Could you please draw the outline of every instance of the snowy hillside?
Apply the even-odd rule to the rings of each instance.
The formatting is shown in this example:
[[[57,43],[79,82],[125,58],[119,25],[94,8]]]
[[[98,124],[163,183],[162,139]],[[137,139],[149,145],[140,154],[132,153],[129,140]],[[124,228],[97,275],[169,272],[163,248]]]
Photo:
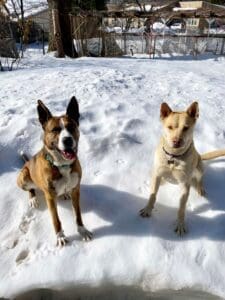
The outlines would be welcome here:
[[[225,298],[225,160],[221,159],[205,164],[205,184],[208,198],[200,198],[193,190],[190,195],[187,212],[188,234],[181,239],[173,231],[177,212],[179,193],[177,186],[167,185],[161,187],[153,214],[150,219],[142,219],[137,212],[146,205],[149,194],[150,175],[154,150],[160,135],[159,109],[161,102],[166,101],[176,110],[185,110],[193,100],[199,101],[200,114],[195,133],[195,144],[200,153],[219,148],[225,148],[225,89],[225,58],[202,57],[198,60],[178,58],[173,60],[169,58],[150,60],[146,57],[109,59],[103,58],[57,59],[50,55],[43,56],[37,52],[26,52],[26,57],[22,62],[18,70],[0,73],[0,185],[1,192],[0,211],[0,297],[12,297],[26,291],[41,288],[56,290],[71,289],[90,296],[95,288],[117,286],[122,291],[117,296],[126,295],[125,286],[134,299],[141,299],[136,296],[136,289],[141,291],[143,300],[147,292],[153,291],[189,289],[206,292]],[[77,233],[70,202],[61,199],[58,203],[60,217],[65,233],[69,238],[69,244],[62,249],[55,248],[55,236],[43,196],[39,194],[41,205],[37,211],[28,207],[28,195],[16,187],[16,177],[22,164],[17,154],[22,150],[32,155],[42,147],[41,139],[42,131],[37,119],[36,106],[37,99],[42,99],[54,114],[64,114],[68,101],[75,94],[79,102],[81,114],[79,156],[83,171],[81,194],[81,204],[85,226],[95,234],[93,241],[86,243],[82,241]],[[116,287],[110,290],[111,297],[117,292]]]

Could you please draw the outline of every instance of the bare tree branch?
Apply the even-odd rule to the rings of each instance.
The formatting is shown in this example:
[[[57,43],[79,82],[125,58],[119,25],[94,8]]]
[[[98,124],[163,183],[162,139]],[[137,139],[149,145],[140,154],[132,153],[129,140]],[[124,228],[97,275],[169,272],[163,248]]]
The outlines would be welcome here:
[[[18,2],[16,6],[16,1],[12,0],[10,0],[10,1],[12,5],[13,11],[16,17],[19,18],[19,12],[17,11],[18,9]]]
[[[140,0],[135,0],[136,3],[139,7],[142,12],[143,10],[143,9],[140,2],[138,1]]]

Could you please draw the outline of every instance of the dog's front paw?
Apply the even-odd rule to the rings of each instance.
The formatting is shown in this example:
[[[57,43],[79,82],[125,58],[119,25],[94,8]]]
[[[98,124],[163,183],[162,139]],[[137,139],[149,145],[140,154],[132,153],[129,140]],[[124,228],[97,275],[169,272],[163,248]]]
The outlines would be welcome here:
[[[184,222],[178,222],[177,227],[176,225],[175,232],[176,232],[178,236],[183,236],[187,231],[185,227],[185,226]]]
[[[145,217],[150,217],[151,215],[151,213],[152,209],[147,206],[146,207],[140,210],[139,212],[140,216]]]
[[[83,226],[78,226],[78,231],[84,241],[90,241],[92,239],[93,235],[90,231],[89,231]]]
[[[65,246],[68,241],[67,240],[65,236],[63,231],[61,231],[57,233],[57,241],[56,246],[61,247]]]
[[[31,208],[38,208],[39,206],[39,202],[36,197],[33,197],[29,199],[29,204]]]

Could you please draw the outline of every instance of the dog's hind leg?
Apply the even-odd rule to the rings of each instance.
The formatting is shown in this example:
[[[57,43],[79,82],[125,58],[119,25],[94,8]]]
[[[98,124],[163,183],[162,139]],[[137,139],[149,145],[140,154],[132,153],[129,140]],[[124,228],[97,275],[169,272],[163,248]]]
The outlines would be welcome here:
[[[206,194],[203,183],[203,166],[201,161],[200,161],[194,173],[194,176],[192,180],[192,185],[200,196],[205,196]]]
[[[205,196],[206,194],[203,184],[202,178],[200,179],[199,179],[195,177],[195,178],[192,179],[192,185],[193,187],[197,192],[200,196]]]
[[[17,183],[20,188],[26,191],[28,191],[29,195],[29,203],[32,208],[37,208],[39,205],[38,201],[36,198],[35,190],[35,186],[30,176],[30,174],[29,170],[27,166],[24,166],[22,170],[20,172],[17,179]]]

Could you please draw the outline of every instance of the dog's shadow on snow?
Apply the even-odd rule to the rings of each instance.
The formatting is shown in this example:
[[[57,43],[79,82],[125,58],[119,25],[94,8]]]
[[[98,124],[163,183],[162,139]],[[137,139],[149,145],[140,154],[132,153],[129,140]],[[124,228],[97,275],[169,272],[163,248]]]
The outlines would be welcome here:
[[[17,152],[17,149],[16,149],[12,146],[7,145],[5,146],[1,144],[0,145],[0,165],[1,163],[0,171],[0,175],[2,175],[5,173],[21,169],[24,163],[22,159]]]
[[[217,241],[225,241],[225,169],[217,166],[216,161],[212,161],[205,166],[205,172],[204,181],[207,194],[205,202],[196,192],[191,193],[189,201],[195,207],[192,211],[189,205],[186,211],[186,221],[188,232],[182,237],[177,236],[174,230],[176,222],[180,191],[178,186],[176,186],[177,191],[176,195],[167,194],[163,193],[159,194],[160,201],[156,201],[155,207],[150,218],[143,218],[139,216],[139,210],[147,204],[148,199],[134,195],[124,191],[120,191],[104,185],[81,185],[81,209],[85,225],[88,229],[92,231],[95,239],[103,238],[109,236],[113,236],[156,237],[168,240],[181,241],[202,238]],[[174,207],[163,204],[163,197],[169,202],[170,197],[177,197],[177,206]],[[71,211],[71,201],[61,199],[58,202],[59,205]],[[43,211],[47,209],[42,192],[36,194],[41,199],[39,210]],[[103,220],[102,224],[97,227],[92,228],[92,220],[97,217]],[[76,234],[69,237],[72,240],[80,240],[79,236]],[[87,213],[94,213],[96,216],[89,217],[84,215]],[[63,225],[63,217],[61,220]],[[94,221],[95,225],[98,222]]]
[[[139,216],[139,210],[145,206],[148,199],[138,197],[126,192],[116,190],[107,186],[99,185],[82,185],[81,190],[81,201],[82,213],[92,212],[105,221],[106,225],[100,226],[93,230],[95,239],[113,235],[124,236],[148,237],[153,236],[165,239],[178,241],[191,240],[203,237],[212,240],[220,241],[225,239],[225,170],[206,166],[205,183],[207,194],[207,203],[197,206],[193,211],[188,208],[186,212],[186,222],[188,230],[187,234],[182,237],[177,236],[174,231],[176,220],[178,207],[170,207],[162,204],[163,201],[156,203],[151,218],[143,218]],[[85,218],[88,229],[92,230],[91,225],[91,221],[87,222],[89,218]],[[201,202],[202,198],[197,196],[191,201],[197,201]],[[177,187],[178,191],[176,197],[179,197],[179,187]],[[171,197],[171,195],[166,195],[166,197]],[[75,235],[72,239],[76,239]]]

